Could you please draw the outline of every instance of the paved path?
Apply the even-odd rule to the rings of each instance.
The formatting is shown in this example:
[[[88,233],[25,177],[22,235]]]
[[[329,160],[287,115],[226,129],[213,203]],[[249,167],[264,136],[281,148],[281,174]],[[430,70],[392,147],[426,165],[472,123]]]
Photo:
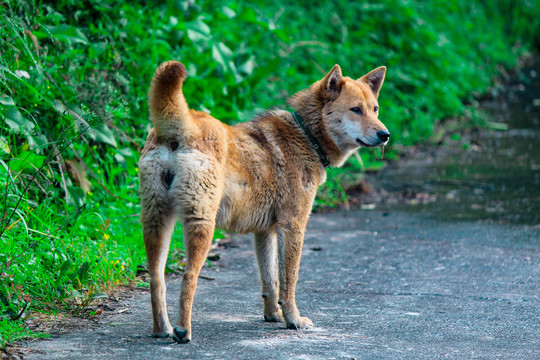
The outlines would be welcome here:
[[[475,222],[444,223],[425,214],[385,213],[374,211],[352,211],[312,216],[306,236],[297,296],[299,310],[314,321],[316,327],[304,332],[285,330],[284,324],[262,322],[262,304],[251,238],[238,236],[233,239],[240,247],[221,251],[221,259],[213,269],[204,269],[203,275],[214,277],[214,281],[200,280],[195,300],[192,343],[184,345],[175,344],[169,339],[151,338],[151,312],[148,292],[138,295],[129,301],[131,311],[105,319],[103,325],[32,343],[27,359],[387,359],[540,359],[540,229]],[[168,300],[171,317],[174,322],[180,281],[176,279],[169,282]]]

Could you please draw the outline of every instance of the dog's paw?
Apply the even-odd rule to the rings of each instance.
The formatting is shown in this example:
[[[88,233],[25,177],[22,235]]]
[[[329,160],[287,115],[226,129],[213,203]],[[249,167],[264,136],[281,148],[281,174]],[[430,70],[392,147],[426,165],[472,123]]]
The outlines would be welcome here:
[[[188,329],[182,329],[177,326],[174,327],[173,339],[178,343],[188,343],[191,341],[191,337],[189,333]]]
[[[287,322],[287,328],[290,329],[296,330],[307,329],[314,326],[313,322],[308,318],[306,317],[298,317],[300,318],[296,321],[291,322]]]
[[[283,322],[285,321],[281,312],[281,311],[270,314],[264,314],[264,320],[267,322]]]
[[[170,326],[169,326],[164,330],[154,330],[152,336],[156,338],[166,338],[173,335],[173,328]]]
[[[166,338],[172,335],[173,335],[172,331],[170,332],[161,332],[153,333],[152,336],[156,338]]]

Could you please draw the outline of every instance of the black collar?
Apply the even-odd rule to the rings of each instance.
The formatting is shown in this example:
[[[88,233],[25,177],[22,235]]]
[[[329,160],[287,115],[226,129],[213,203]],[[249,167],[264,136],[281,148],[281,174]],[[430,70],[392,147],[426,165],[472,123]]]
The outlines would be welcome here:
[[[327,155],[324,152],[320,143],[315,139],[298,113],[295,110],[292,115],[297,124],[301,127],[309,139],[317,153],[322,163],[325,168],[330,166],[330,162]]]

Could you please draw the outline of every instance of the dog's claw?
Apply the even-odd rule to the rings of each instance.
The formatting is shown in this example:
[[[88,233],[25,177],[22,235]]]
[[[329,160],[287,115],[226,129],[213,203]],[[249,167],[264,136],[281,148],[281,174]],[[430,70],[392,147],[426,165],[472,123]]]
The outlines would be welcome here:
[[[307,329],[314,326],[313,322],[308,318],[306,317],[300,317],[299,321],[297,322],[293,322],[287,323],[287,328],[289,329],[296,330]]]
[[[189,336],[188,335],[188,331],[187,329],[181,330],[176,326],[174,328],[173,339],[178,343],[189,343],[191,340]]]

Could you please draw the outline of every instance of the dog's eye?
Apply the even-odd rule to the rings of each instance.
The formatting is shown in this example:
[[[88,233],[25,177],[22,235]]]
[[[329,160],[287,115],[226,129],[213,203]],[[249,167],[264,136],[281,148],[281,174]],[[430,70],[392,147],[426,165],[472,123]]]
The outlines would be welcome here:
[[[362,114],[362,109],[359,107],[352,107],[354,108],[349,109],[353,112],[358,114]]]
[[[377,113],[379,109],[379,107],[377,106],[374,107],[374,112]]]

